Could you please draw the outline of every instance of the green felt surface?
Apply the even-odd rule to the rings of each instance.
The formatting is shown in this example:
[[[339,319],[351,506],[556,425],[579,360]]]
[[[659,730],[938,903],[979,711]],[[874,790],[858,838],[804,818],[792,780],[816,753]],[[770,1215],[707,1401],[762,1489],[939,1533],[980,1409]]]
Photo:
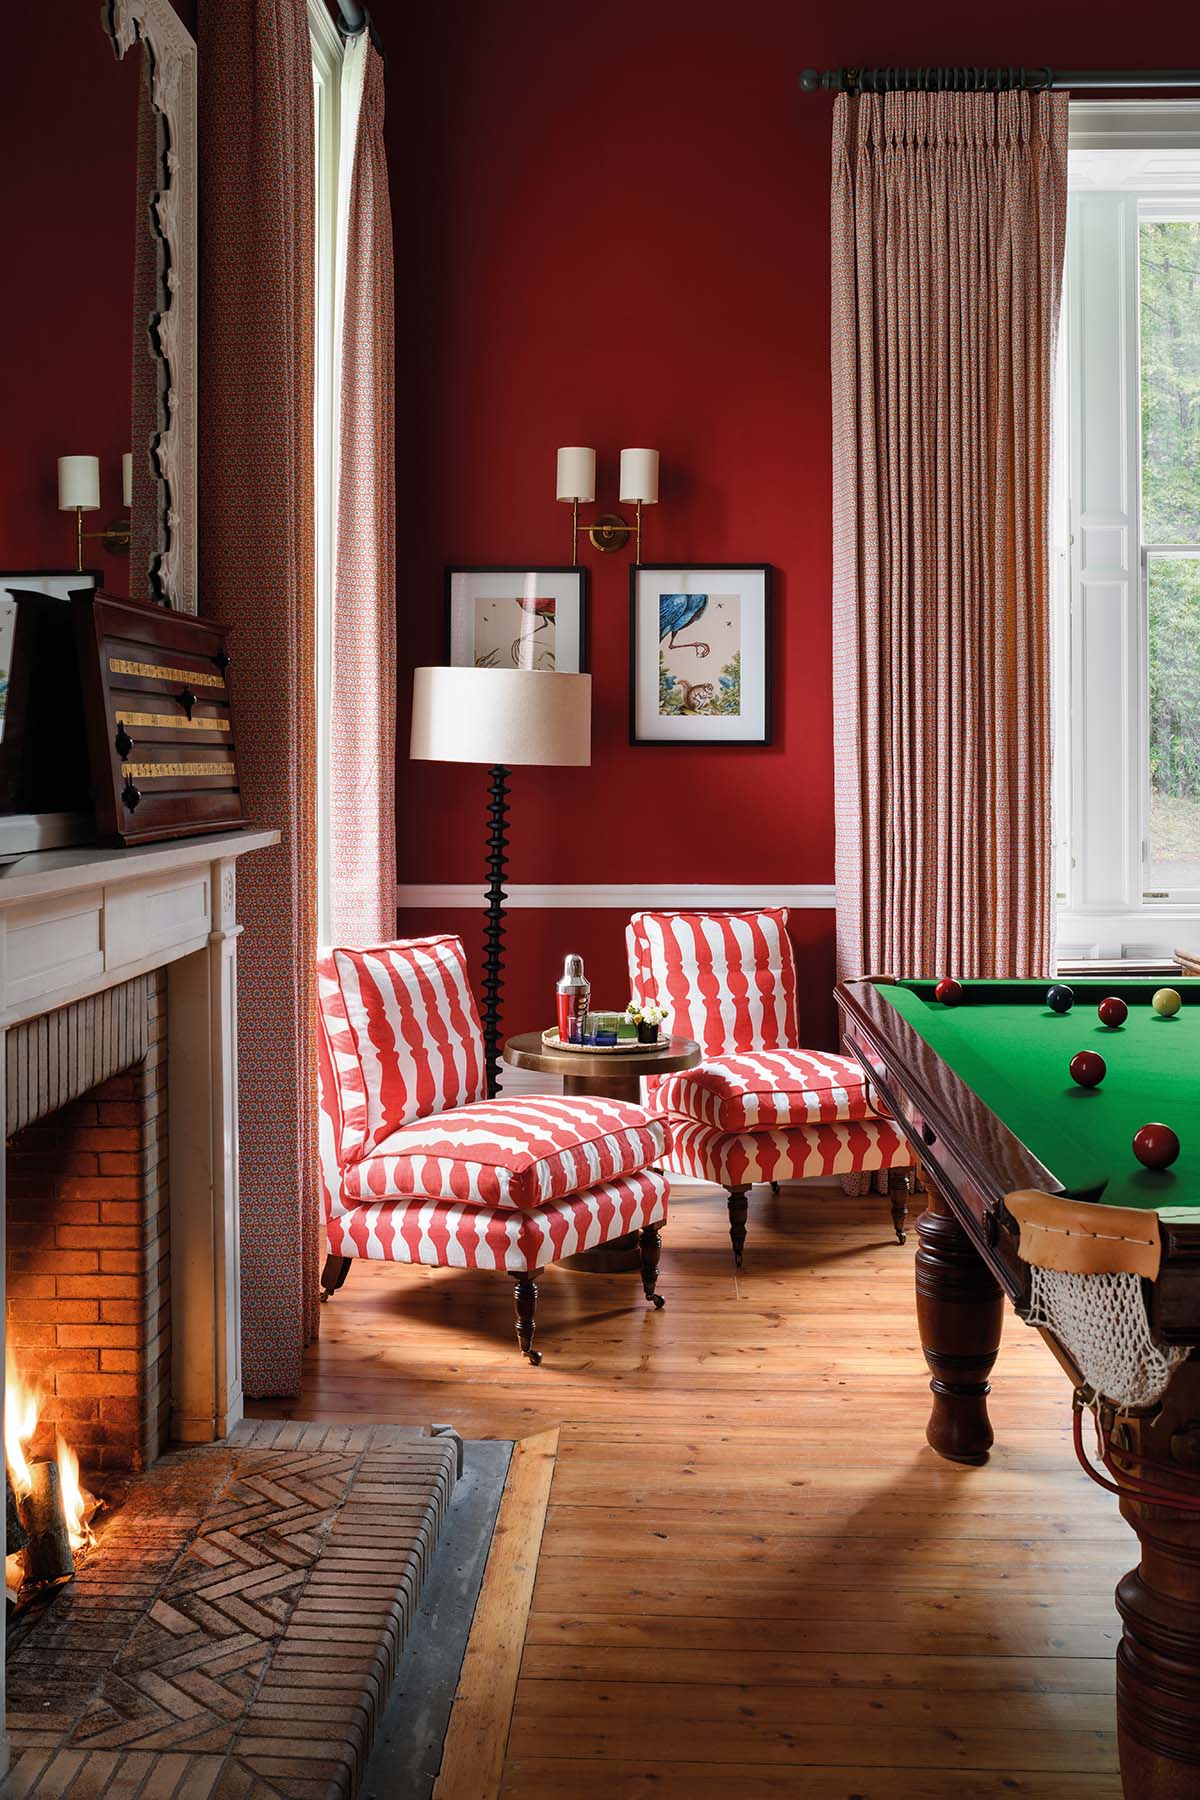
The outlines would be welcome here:
[[[1160,1210],[1200,1209],[1200,979],[1125,981],[1072,980],[1075,1003],[1069,1014],[1054,1014],[1045,1004],[1046,982],[965,982],[963,1004],[947,1008],[933,999],[934,982],[881,983],[875,991],[892,1005],[1049,1171],[1068,1188],[1089,1188],[1104,1182],[1103,1203]],[[1140,1126],[1153,1120],[1169,1124],[1181,1140],[1181,1155],[1168,1171],[1146,1171],[1133,1156],[1130,1142]],[[1068,1065],[1075,1053],[1086,1048],[1104,1056],[1108,1073],[1098,1089],[1082,1089],[1070,1079]],[[1127,1024],[1113,1031],[1101,1025],[1095,1008],[1110,993],[1127,1001]],[[1151,995],[1165,985],[1177,989],[1184,1004],[1174,1019],[1163,1019],[1151,1009]]]

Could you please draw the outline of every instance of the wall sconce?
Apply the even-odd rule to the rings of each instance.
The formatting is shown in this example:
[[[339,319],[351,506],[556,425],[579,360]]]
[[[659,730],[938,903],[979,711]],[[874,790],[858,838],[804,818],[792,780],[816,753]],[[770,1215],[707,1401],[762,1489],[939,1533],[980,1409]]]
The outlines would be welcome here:
[[[620,514],[604,514],[590,524],[579,524],[579,505],[595,503],[595,450],[583,447],[564,447],[557,451],[557,500],[573,505],[571,565],[576,564],[579,533],[586,532],[594,548],[605,553],[624,548],[632,534],[635,538],[635,561],[641,562],[641,506],[658,503],[659,453],[656,449],[628,448],[620,452],[620,501],[636,507],[635,524],[631,527]]]
[[[114,519],[102,532],[83,532],[83,512],[98,509],[100,504],[100,458],[93,456],[66,456],[58,458],[58,505],[60,510],[76,512],[76,570],[83,570],[83,545],[85,539],[99,538],[110,555],[130,555],[131,523],[128,517]],[[132,452],[122,455],[122,500],[126,509],[132,505]]]

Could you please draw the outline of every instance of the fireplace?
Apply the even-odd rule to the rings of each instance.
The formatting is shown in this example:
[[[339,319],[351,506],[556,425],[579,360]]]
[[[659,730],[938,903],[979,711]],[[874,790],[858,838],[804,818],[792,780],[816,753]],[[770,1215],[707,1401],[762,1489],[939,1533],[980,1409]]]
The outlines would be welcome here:
[[[7,1149],[7,1368],[36,1407],[37,1429],[27,1441],[29,1456],[52,1457],[59,1436],[75,1451],[92,1492],[102,1492],[106,1477],[140,1472],[154,1460],[166,1441],[170,1400],[170,1277],[166,973],[160,969],[14,1031],[17,1053],[30,1068],[40,1047],[47,1078],[50,1046],[73,1066],[54,1068],[58,1088],[74,1097],[13,1133]],[[98,1049],[125,1066],[98,1082],[90,1082]],[[39,1047],[36,1025],[48,1028]]]
[[[91,848],[30,856],[0,874],[0,1012],[5,1032],[6,1355],[22,1382],[38,1391],[41,1412],[30,1455],[53,1458],[59,1435],[77,1452],[87,1484],[102,1493],[150,1466],[168,1439],[199,1445],[225,1437],[242,1416],[239,1328],[236,1063],[236,860],[277,840],[277,833],[246,831],[128,850]],[[6,1735],[0,1754],[0,1774],[8,1763]]]

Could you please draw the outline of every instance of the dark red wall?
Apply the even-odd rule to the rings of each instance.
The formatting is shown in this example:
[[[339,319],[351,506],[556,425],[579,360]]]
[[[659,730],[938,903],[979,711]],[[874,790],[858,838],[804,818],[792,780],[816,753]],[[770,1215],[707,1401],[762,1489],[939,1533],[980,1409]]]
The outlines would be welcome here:
[[[378,0],[372,8],[390,51],[388,123],[398,254],[401,750],[412,664],[441,661],[443,565],[567,560],[569,513],[552,498],[557,445],[596,445],[601,506],[615,508],[617,452],[626,443],[662,450],[662,503],[646,515],[646,560],[769,560],[777,570],[775,741],[770,749],[631,749],[626,740],[629,554],[585,557],[593,579],[594,765],[585,771],[518,772],[514,778],[511,877],[519,882],[829,883],[833,873],[831,720],[828,207],[830,101],[797,93],[798,70],[868,62],[1195,66],[1200,62],[1199,15],[1171,0],[1110,0],[965,9],[959,0],[804,10],[789,0],[628,0],[552,11],[535,0],[474,0],[418,9]],[[397,786],[402,881],[478,881],[482,877],[484,771],[402,761]],[[509,1030],[548,1020],[548,991],[564,948],[585,953],[604,1002],[623,997],[622,915],[603,911],[510,915]],[[831,1032],[832,914],[796,917],[812,1038]],[[410,913],[402,930],[463,921]]]
[[[61,454],[95,454],[101,458],[101,509],[85,515],[85,530],[100,529],[121,512],[120,456],[132,447],[130,414],[138,56],[118,63],[101,25],[97,0],[72,0],[61,6],[12,5],[6,8],[0,74],[0,236],[6,257],[0,296],[0,562],[4,569],[74,566],[74,515],[57,511],[56,460]],[[95,542],[85,548],[85,564],[100,568],[115,591],[128,593],[129,560],[107,558]]]

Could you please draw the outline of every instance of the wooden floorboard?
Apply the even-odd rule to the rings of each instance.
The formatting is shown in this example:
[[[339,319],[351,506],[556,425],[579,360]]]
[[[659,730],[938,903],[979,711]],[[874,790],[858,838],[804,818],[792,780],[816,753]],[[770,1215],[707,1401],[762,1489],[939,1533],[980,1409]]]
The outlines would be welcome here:
[[[721,1194],[677,1188],[662,1255],[663,1313],[646,1310],[636,1277],[551,1270],[540,1285],[537,1370],[515,1352],[510,1282],[500,1274],[358,1265],[324,1314],[294,1417],[414,1423],[449,1418],[464,1435],[520,1439],[557,1430],[558,1450],[499,1783],[505,1800],[950,1800],[1118,1800],[1112,1657],[1119,1633],[1112,1591],[1136,1550],[1113,1502],[1080,1474],[1070,1451],[1070,1389],[1036,1335],[1007,1319],[992,1408],[998,1446],[984,1468],[944,1464],[923,1443],[928,1391],[913,1316],[913,1248],[891,1242],[885,1202],[812,1187],[753,1193],[745,1270],[733,1273]]]

